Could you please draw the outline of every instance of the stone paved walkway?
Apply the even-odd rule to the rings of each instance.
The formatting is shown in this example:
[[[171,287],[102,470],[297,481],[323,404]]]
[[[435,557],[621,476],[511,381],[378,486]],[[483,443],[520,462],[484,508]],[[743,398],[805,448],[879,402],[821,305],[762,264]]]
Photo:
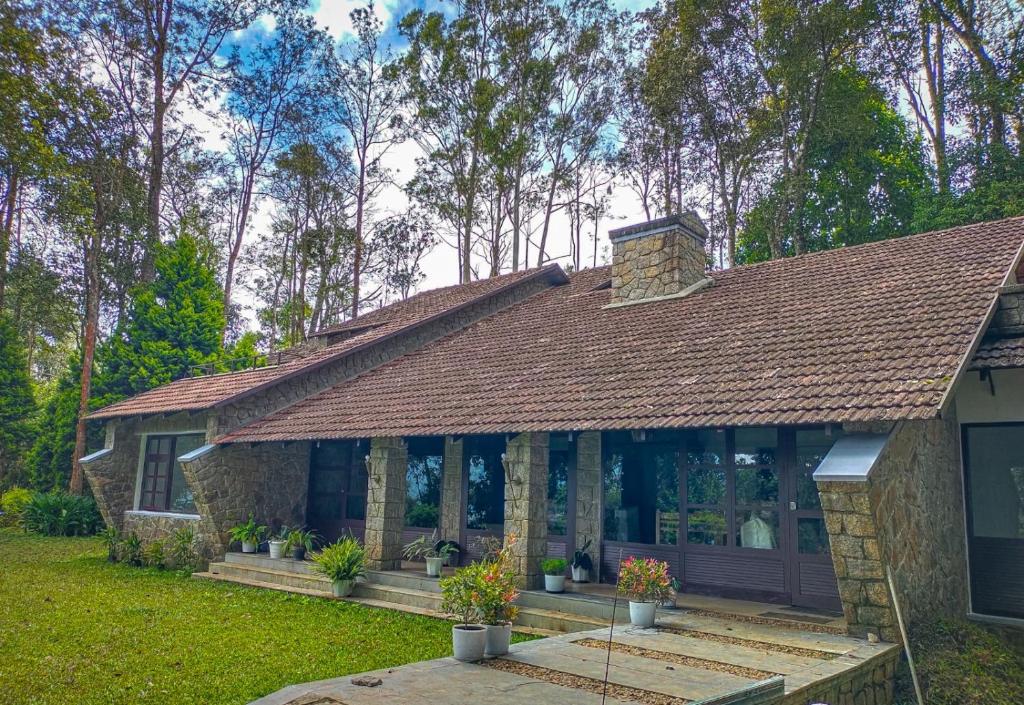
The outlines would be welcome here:
[[[614,627],[609,673],[610,705],[635,701],[647,705],[679,705],[696,702],[710,702],[778,676],[784,679],[785,695],[769,700],[787,705],[822,702],[832,705],[887,705],[892,702],[892,682],[900,648],[891,644],[874,644],[844,636],[685,613],[663,612],[655,629],[644,630],[622,625]],[[370,673],[383,681],[377,688],[353,685],[351,676],[291,686],[254,702],[252,705],[498,705],[585,705],[601,703],[600,687],[605,671],[607,629],[597,629],[516,644],[507,657],[468,665],[446,658]]]

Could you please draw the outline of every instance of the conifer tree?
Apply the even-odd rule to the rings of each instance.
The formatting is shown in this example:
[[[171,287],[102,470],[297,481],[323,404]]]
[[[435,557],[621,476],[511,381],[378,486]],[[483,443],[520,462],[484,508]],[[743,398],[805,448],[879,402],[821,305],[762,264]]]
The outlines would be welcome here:
[[[30,438],[31,418],[34,408],[34,403],[27,366],[25,350],[16,328],[7,315],[0,313],[0,487],[15,483],[21,470],[23,457]]]

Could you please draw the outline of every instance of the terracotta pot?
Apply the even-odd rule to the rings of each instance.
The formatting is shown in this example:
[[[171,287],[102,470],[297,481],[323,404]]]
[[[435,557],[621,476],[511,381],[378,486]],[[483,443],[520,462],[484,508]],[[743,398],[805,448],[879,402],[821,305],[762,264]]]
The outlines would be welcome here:
[[[631,600],[629,603],[630,621],[633,626],[644,628],[649,628],[654,626],[655,622],[657,603],[653,602],[635,602]]]
[[[499,625],[485,625],[486,639],[485,656],[501,656],[507,654],[509,651],[512,628],[511,623]]]
[[[453,642],[453,654],[456,659],[462,661],[477,661],[483,658],[487,642],[487,631],[483,626],[470,624],[452,626]]]

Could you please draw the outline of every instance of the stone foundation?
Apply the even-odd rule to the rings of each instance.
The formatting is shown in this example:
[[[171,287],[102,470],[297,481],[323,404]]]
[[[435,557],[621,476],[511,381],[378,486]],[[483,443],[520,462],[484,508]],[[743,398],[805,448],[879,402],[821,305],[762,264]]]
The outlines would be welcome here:
[[[601,460],[601,432],[585,432],[578,436],[576,444],[577,459],[576,466],[576,493],[575,546],[580,549],[589,539],[591,543],[589,552],[593,565],[590,578],[591,582],[599,582],[603,508],[603,490]]]
[[[549,433],[521,433],[511,438],[507,443],[504,461],[505,469],[505,491],[504,530],[506,535],[513,534],[517,537],[512,552],[514,556],[514,569],[521,587],[528,589],[537,589],[543,586],[543,573],[540,568],[540,563],[547,554],[547,482],[549,466]]]
[[[845,671],[837,676],[819,681],[811,685],[787,694],[780,701],[781,705],[809,705],[822,703],[829,705],[892,705],[894,701],[894,692],[896,671],[900,660],[901,650],[894,648],[889,651],[867,661],[857,668]]]
[[[408,456],[406,442],[401,438],[372,438],[368,468],[368,488],[364,542],[367,553],[367,567],[371,570],[395,570],[401,568],[402,552],[402,532],[404,524]]]
[[[217,447],[190,462],[182,463],[183,473],[194,493],[194,500],[199,514],[202,538],[210,544],[213,555],[221,555],[228,549],[230,541],[228,533],[231,527],[246,520],[251,512],[259,523],[265,524],[276,530],[283,526],[296,527],[305,524],[311,442],[290,443],[264,443],[251,446],[238,444]]]
[[[901,641],[886,578],[886,567],[890,568],[904,619],[908,624],[944,616],[963,617],[967,611],[967,584],[962,485],[957,422],[953,417],[943,420],[902,422],[892,430],[888,442],[866,482],[820,482],[819,487],[844,613],[852,634],[861,635],[874,631],[887,641]]]

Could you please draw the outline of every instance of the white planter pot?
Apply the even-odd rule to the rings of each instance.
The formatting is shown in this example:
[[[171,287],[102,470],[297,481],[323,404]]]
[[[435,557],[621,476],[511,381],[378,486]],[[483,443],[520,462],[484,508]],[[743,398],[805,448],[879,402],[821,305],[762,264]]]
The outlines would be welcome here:
[[[426,573],[428,577],[440,577],[445,560],[444,558],[438,557],[425,557],[426,567]]]
[[[645,628],[649,628],[654,626],[656,613],[657,603],[653,602],[639,602],[629,601],[630,623],[635,626]]]
[[[339,598],[346,597],[352,594],[354,584],[354,580],[342,580],[332,582],[332,588],[334,596]]]
[[[502,625],[485,625],[486,639],[485,656],[501,656],[507,654],[509,651],[512,627],[511,623]]]
[[[258,544],[254,542],[248,542],[242,541],[242,553],[257,553],[258,548]]]
[[[456,659],[462,661],[477,661],[483,658],[487,642],[487,631],[482,625],[457,625],[452,627],[453,643],[453,654]]]
[[[576,583],[582,583],[589,582],[589,570],[582,567],[572,566],[572,580]]]
[[[545,591],[551,593],[560,593],[564,592],[565,586],[565,575],[544,575]]]
[[[280,540],[271,540],[269,543],[269,550],[270,558],[277,559],[283,558],[287,541]]]

